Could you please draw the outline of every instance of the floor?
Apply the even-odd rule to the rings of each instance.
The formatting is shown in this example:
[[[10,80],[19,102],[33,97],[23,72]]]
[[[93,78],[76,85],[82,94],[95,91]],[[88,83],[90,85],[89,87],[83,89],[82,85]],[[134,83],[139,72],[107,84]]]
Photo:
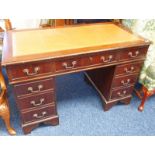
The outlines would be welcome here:
[[[143,112],[138,112],[137,108],[140,102],[140,101],[134,94],[131,104],[127,105],[119,104],[113,107],[113,108],[106,112],[103,111],[102,102],[97,92],[89,85],[84,81],[84,76],[82,72],[77,74],[73,74],[57,77],[57,98],[58,112],[60,120],[60,125],[54,127],[41,125],[40,127],[35,129],[29,134],[26,136],[86,136],[90,135],[99,136],[112,136],[112,135],[116,136],[121,135],[121,136],[130,135],[155,135],[155,96],[150,97],[147,102],[147,103]],[[24,135],[21,129],[20,125],[19,116],[13,95],[11,92],[11,88],[9,85],[9,98],[11,110],[11,122],[14,128],[16,129],[17,135]],[[0,135],[4,136],[8,134],[1,118],[0,121]]]

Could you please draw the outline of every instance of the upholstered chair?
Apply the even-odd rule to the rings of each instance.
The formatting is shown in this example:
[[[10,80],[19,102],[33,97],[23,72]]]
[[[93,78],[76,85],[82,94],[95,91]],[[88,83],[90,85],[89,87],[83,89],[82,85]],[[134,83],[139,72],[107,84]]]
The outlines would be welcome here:
[[[124,19],[123,21],[122,19],[122,24],[128,28],[136,34],[140,35],[145,38],[151,41],[152,43],[149,48],[148,51],[146,58],[139,77],[139,82],[142,86],[140,90],[135,90],[138,97],[142,100],[140,105],[138,109],[140,110],[138,111],[143,111],[145,102],[148,97],[154,94],[155,94],[155,19],[144,20],[130,19]]]

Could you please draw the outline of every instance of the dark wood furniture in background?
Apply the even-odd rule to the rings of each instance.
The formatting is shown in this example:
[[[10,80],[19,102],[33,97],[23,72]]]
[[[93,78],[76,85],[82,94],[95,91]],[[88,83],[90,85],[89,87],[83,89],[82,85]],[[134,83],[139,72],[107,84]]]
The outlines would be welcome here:
[[[1,54],[1,50],[3,39],[3,34],[4,30],[0,27],[0,52]]]
[[[73,25],[74,23],[74,19],[49,19],[49,23],[45,24],[40,23],[40,27],[44,28],[51,27],[57,27],[62,26]]]
[[[72,19],[54,19],[55,23],[55,27],[59,26],[72,25],[74,24],[74,20]]]
[[[55,25],[56,26],[64,26],[65,24],[65,20],[63,19],[54,19],[55,23],[54,21]]]
[[[99,23],[103,22],[101,23],[106,22],[119,22],[119,20],[109,19],[50,19],[52,20],[48,20],[52,22],[52,24],[51,23],[47,24],[41,24],[40,26],[44,28],[49,27],[51,27],[51,24],[53,27],[66,26],[70,25],[85,24]]]
[[[55,23],[55,26],[65,26],[70,25],[85,24],[100,23],[107,22],[111,22],[120,23],[121,20],[117,19],[54,19]]]
[[[77,24],[89,24],[94,23],[107,22],[111,22],[114,20],[110,19],[75,19],[74,22],[75,20]]]
[[[8,31],[5,36],[2,64],[6,69],[9,81],[13,86],[17,104],[20,113],[22,126],[24,133],[28,133],[40,123],[55,125],[59,124],[59,118],[57,113],[57,109],[55,93],[56,86],[55,85],[55,77],[59,75],[67,74],[76,72],[85,71],[86,77],[92,84],[100,94],[104,102],[103,101],[104,110],[108,110],[119,101],[121,101],[126,104],[129,104],[131,98],[134,85],[146,55],[150,42],[132,34],[121,27],[113,23],[102,23],[98,24],[93,24],[52,29],[20,30]]]

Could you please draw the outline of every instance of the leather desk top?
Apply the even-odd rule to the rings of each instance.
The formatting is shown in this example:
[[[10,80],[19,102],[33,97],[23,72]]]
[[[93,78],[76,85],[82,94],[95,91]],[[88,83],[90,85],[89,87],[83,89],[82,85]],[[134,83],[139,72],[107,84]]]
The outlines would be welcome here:
[[[79,26],[62,27],[58,28],[44,29],[18,30],[8,31],[5,35],[2,64],[4,64],[29,60],[39,59],[48,57],[56,57],[73,54],[81,54],[93,50],[101,50],[109,48],[115,48],[119,46],[122,47],[131,45],[136,43],[137,45],[145,43],[144,39],[134,35],[131,33],[112,23],[101,23],[97,24],[94,24]]]

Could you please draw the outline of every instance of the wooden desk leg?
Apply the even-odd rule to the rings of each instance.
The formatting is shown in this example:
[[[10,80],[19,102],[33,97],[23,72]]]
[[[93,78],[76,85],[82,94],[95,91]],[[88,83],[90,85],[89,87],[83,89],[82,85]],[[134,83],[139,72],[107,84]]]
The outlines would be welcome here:
[[[26,126],[22,126],[22,127],[24,134],[30,134],[32,130],[38,127],[39,125],[39,123],[35,123],[37,124],[33,124]]]
[[[114,101],[112,101],[108,103],[108,101],[105,101],[105,99],[101,96],[105,103],[106,102],[107,102],[107,104],[103,104],[104,110],[104,111],[108,111],[110,109],[116,104],[118,103],[116,102],[119,102],[120,100],[120,102],[125,104],[126,105],[130,104],[130,102],[132,98],[132,96],[131,96],[127,98]]]
[[[103,110],[106,111],[110,110],[117,102],[118,101],[109,102],[111,103],[106,104],[106,102],[102,97],[101,95],[101,97],[105,103],[103,103]]]
[[[7,100],[5,97],[5,99],[1,99],[3,100],[1,104],[0,105],[0,115],[4,121],[9,134],[12,135],[16,135],[16,131],[11,127],[10,122],[10,113]]]
[[[132,95],[131,97],[120,100],[120,102],[124,103],[126,105],[130,104],[130,102],[132,98]]]
[[[29,124],[23,125],[22,126],[22,127],[24,134],[30,134],[32,130],[36,128],[42,123],[48,125],[50,125],[55,126],[59,124],[59,117],[58,116],[54,116],[50,118],[47,119],[49,120],[43,120],[40,122],[34,122]]]

